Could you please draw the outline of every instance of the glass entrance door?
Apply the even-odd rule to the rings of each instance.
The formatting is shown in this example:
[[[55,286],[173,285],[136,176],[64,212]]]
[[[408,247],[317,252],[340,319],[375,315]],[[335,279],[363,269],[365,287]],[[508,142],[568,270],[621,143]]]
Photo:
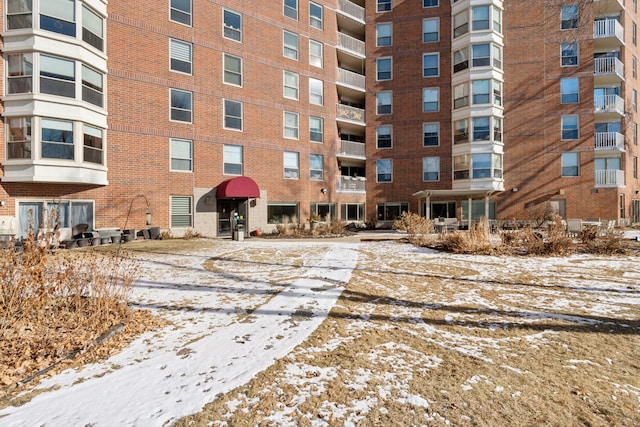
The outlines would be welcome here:
[[[231,217],[232,213],[237,213],[243,219],[242,223],[246,224],[247,216],[247,204],[245,199],[217,199],[218,226],[217,235],[220,236],[231,236]],[[246,231],[246,225],[245,227],[245,233]]]

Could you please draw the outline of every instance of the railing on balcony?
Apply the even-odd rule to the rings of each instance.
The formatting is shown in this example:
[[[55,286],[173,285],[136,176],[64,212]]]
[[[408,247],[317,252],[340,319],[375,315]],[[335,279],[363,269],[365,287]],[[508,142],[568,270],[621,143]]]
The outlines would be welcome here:
[[[343,192],[366,192],[366,180],[364,177],[360,177],[340,176],[337,182],[337,190]]]
[[[620,76],[622,79],[624,75],[624,63],[617,58],[613,57],[604,57],[600,58],[594,58],[594,75],[605,75],[614,74]]]
[[[338,43],[337,47],[343,49],[348,50],[364,57],[365,55],[365,43],[362,41],[348,35],[338,32]]]
[[[596,132],[595,135],[595,150],[615,150],[624,151],[624,135],[618,132]]]
[[[365,143],[356,142],[345,140],[340,140],[340,150],[338,154],[339,156],[343,156],[361,158],[366,158]]]
[[[609,170],[595,170],[595,182],[596,186],[602,186],[619,187],[625,185],[625,178],[623,170],[616,170],[613,169]]]
[[[339,0],[338,10],[343,13],[352,17],[357,20],[364,21],[365,19],[365,9],[362,7],[350,1],[346,0]]]
[[[594,22],[594,38],[606,38],[615,37],[620,40],[624,40],[624,28],[617,20],[613,19],[606,19],[604,20],[599,20]]]
[[[346,85],[357,88],[363,91],[365,90],[365,76],[342,68],[338,68],[338,83]]]
[[[337,119],[347,120],[351,122],[356,122],[360,124],[365,125],[365,110],[363,109],[342,104],[336,104],[336,115]]]
[[[595,113],[602,112],[616,112],[624,116],[624,99],[617,95],[594,95]]]

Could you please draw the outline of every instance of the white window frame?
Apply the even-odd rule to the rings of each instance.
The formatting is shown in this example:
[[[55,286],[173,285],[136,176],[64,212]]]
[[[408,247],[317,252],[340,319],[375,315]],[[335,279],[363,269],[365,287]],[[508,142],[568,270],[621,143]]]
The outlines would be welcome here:
[[[423,147],[435,147],[440,145],[440,122],[424,122],[422,129],[422,143]],[[434,133],[432,129],[435,127],[435,138],[437,139],[437,144],[427,144],[426,142],[428,137],[427,134],[431,135]],[[434,136],[430,136],[431,139]]]
[[[323,28],[324,15],[324,11],[323,6],[311,1],[309,3],[309,25],[314,28],[322,30]],[[314,8],[319,10],[319,16],[314,15]]]
[[[393,125],[381,125],[376,127],[376,148],[381,149],[388,149],[393,148]],[[379,143],[382,141],[389,141],[388,146],[386,144],[382,145]],[[388,136],[388,138],[381,138],[384,137]],[[386,132],[388,128],[388,133]]]
[[[243,175],[244,166],[243,163],[243,155],[244,153],[243,146],[230,144],[223,144],[223,175],[234,175],[239,176]],[[239,171],[232,170],[239,167]]]
[[[310,133],[309,140],[315,143],[324,143],[324,118],[315,116],[309,116],[309,129]],[[313,128],[313,122],[319,122],[321,128],[317,129]],[[319,135],[319,139],[314,137],[314,135]]]
[[[299,34],[295,33],[285,30],[283,30],[283,56],[290,59],[298,61],[299,57]],[[295,39],[295,46],[292,44],[287,42],[288,35],[292,40]]]
[[[288,99],[299,100],[299,74],[287,70],[283,70],[283,97]]]
[[[170,138],[170,171],[175,172],[193,172],[193,141],[191,140],[176,138]],[[174,167],[174,160],[177,162],[188,162],[189,166],[188,169],[180,167]],[[176,148],[178,143],[188,145],[188,156],[184,156],[186,150]]]
[[[283,16],[293,19],[297,21],[298,20],[299,8],[298,0],[283,0]]]
[[[440,181],[440,158],[436,156],[430,157],[423,157],[422,162],[422,178],[423,182],[435,182]],[[428,179],[427,176],[429,174],[434,174],[435,172],[436,176],[435,179]]]
[[[320,42],[309,39],[309,64],[314,67],[323,68],[323,55],[324,45]]]
[[[299,140],[299,114],[294,112],[284,111],[283,114],[283,137],[287,139],[292,139]]]
[[[426,113],[432,112],[436,112],[440,111],[440,96],[439,98],[440,93],[439,88],[435,87],[431,87],[429,88],[424,88],[422,98],[422,111]],[[432,92],[436,94],[437,100],[435,101],[436,107],[435,109],[426,109],[427,104],[432,104],[435,102],[431,100],[427,101],[427,95]]]
[[[376,59],[376,81],[387,81],[392,80],[393,76],[393,57],[381,57]],[[381,64],[385,64],[383,63],[388,63],[388,71],[386,68],[381,70]],[[381,77],[381,73],[384,73],[384,78]],[[388,72],[388,78],[385,77]]]
[[[193,67],[192,60],[192,44],[181,40],[170,38],[169,43],[170,71],[191,75]],[[174,68],[174,60],[179,64],[188,64],[188,71],[183,70],[178,68]]]
[[[243,61],[242,57],[240,57],[226,53],[223,53],[223,83],[232,86],[243,87]],[[237,71],[227,66],[227,59],[232,59],[238,61],[240,70]],[[237,77],[240,83],[238,84],[232,82],[232,79],[227,79],[228,75],[230,77],[232,76]]]
[[[283,175],[284,179],[300,179],[299,153],[290,151],[283,151]]]
[[[230,99],[223,99],[223,129],[242,132],[244,123],[243,117],[244,115],[244,106],[243,102]],[[233,116],[227,113],[227,103],[240,106],[240,116]],[[239,128],[234,126],[228,126],[227,124],[228,120],[232,120],[239,121],[240,124]]]
[[[193,92],[181,90],[180,89],[170,88],[170,121],[174,122],[187,123],[193,123]],[[177,106],[178,105],[174,106],[173,99],[174,93],[181,93],[189,95],[189,108],[185,108]],[[174,117],[174,112],[178,113],[181,112],[189,112],[189,120],[181,120]]]
[[[223,9],[222,16],[222,28],[223,38],[241,43],[242,43],[243,39],[243,19],[242,14],[236,12],[229,9]],[[236,17],[239,19],[239,23],[240,27],[236,28],[227,23],[227,16],[232,17]]]
[[[324,84],[323,80],[313,78],[309,78],[309,103],[314,105],[318,105],[322,106],[324,102]]]
[[[429,53],[424,53],[422,57],[422,77],[425,78],[429,78],[438,77],[440,76],[439,72],[440,68],[439,66],[440,62],[440,57],[439,53],[431,52]],[[435,68],[433,67],[426,67],[425,64],[425,59],[430,58],[435,56],[436,60],[436,65],[435,67],[436,73],[434,74],[425,75],[425,71],[428,69],[430,70]]]
[[[390,91],[381,91],[376,93],[376,115],[388,115],[393,113],[393,93]],[[382,99],[388,97],[388,104],[386,99]],[[388,106],[388,111],[386,110]]]
[[[439,18],[425,18],[422,22],[422,43],[434,43],[439,42],[440,38],[440,25]],[[434,34],[436,35],[435,39],[431,39],[427,40],[427,34]],[[434,23],[435,23],[435,33],[432,28],[427,28],[428,25]],[[428,33],[427,30],[431,30]]]
[[[393,24],[389,22],[381,23],[376,24],[376,47],[387,47],[393,45]],[[380,35],[380,30],[383,28],[389,28],[389,35]],[[388,45],[387,43],[381,44],[379,41],[389,39]]]
[[[192,23],[192,8],[193,10],[192,0],[189,0],[189,10],[184,10],[179,8],[173,4],[173,0],[170,0],[169,17],[170,21],[191,27]],[[189,18],[187,19],[183,19],[181,20],[177,18],[182,16]]]
[[[380,159],[376,161],[376,182],[381,183],[393,183],[393,159]],[[385,179],[381,180],[381,176],[385,176],[389,174],[389,180]],[[385,170],[381,171],[382,165],[388,165],[388,173],[386,170],[387,166],[385,166]]]
[[[324,181],[324,157],[322,154],[310,153],[309,158],[309,179],[316,181]],[[316,162],[320,161],[320,169],[317,168],[317,165],[314,164],[314,159]]]
[[[172,195],[174,196],[170,196],[170,228],[189,228],[193,226],[193,198],[190,196]],[[183,213],[176,213],[176,208],[173,203],[179,201],[188,202],[186,206],[188,210]],[[185,224],[181,222],[178,226],[174,221],[174,217],[178,215],[188,219]]]

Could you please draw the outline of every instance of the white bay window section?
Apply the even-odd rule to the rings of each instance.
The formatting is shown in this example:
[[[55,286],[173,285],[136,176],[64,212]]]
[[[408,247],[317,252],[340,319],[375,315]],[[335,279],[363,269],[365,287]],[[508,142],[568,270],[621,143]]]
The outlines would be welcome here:
[[[33,27],[33,10],[32,1],[18,0],[7,0],[7,19],[6,21],[8,30],[20,29]]]
[[[76,36],[75,0],[48,0],[40,2],[40,28],[49,31],[73,37]]]
[[[11,94],[20,93],[33,93],[33,53],[22,53],[20,54],[15,54],[7,55],[7,65],[8,71],[7,75],[8,85],[7,93]]]
[[[104,163],[103,152],[103,130],[99,128],[85,124],[83,124],[83,158],[85,162],[88,162],[102,165]]]
[[[43,93],[73,98],[75,98],[75,61],[68,60],[47,55],[40,55],[40,92]]]
[[[103,75],[89,67],[82,65],[82,100],[103,108],[104,105],[103,94]]]
[[[94,11],[83,5],[82,10],[82,40],[100,51],[104,51],[104,19],[96,13]]]
[[[42,159],[49,159],[74,160],[74,141],[73,122],[60,120],[48,119],[42,119],[41,122]]]

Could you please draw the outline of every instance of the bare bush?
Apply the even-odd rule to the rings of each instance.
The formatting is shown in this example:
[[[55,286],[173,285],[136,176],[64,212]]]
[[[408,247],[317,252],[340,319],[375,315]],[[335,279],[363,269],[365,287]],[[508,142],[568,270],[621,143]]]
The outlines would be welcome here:
[[[393,229],[407,232],[408,239],[411,243],[420,246],[427,246],[433,244],[434,240],[434,226],[433,221],[414,213],[403,212],[400,218],[396,219],[392,226]]]
[[[609,229],[601,233],[596,229],[588,232],[588,236],[584,236],[581,241],[584,246],[584,250],[589,253],[600,254],[605,254],[609,255],[626,253],[623,243],[623,235],[622,231],[614,229]],[[582,234],[587,234],[584,229]]]
[[[481,219],[467,231],[458,231],[441,235],[442,246],[447,250],[457,253],[474,254],[493,254],[500,251],[499,247],[492,243],[489,224],[486,219]]]

